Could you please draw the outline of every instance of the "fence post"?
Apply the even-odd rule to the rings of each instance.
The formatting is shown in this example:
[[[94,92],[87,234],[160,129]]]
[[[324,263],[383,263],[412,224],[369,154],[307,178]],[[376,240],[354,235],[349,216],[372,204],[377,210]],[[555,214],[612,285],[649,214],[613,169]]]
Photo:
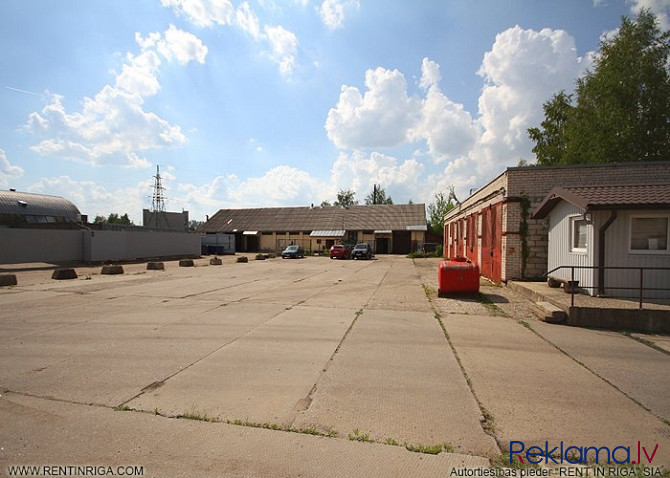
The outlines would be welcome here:
[[[571,287],[570,285],[571,293],[571,307],[574,307],[574,286],[575,282],[574,271],[574,266],[571,266]]]
[[[639,309],[643,309],[643,275],[644,269],[640,267],[640,276],[639,303]]]

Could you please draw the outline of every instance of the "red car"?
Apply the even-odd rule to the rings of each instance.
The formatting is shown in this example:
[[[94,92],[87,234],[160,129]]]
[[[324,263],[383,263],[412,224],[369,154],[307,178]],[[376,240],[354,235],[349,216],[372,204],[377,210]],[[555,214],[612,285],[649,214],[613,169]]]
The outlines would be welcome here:
[[[333,245],[330,249],[329,254],[330,259],[346,259],[350,258],[350,250],[346,246],[341,244],[336,244],[338,245]]]

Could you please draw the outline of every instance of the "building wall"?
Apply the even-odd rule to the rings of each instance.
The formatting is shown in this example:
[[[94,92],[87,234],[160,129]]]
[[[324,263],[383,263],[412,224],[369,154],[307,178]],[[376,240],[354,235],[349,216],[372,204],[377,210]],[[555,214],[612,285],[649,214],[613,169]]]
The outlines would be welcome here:
[[[587,230],[587,246],[585,252],[572,251],[571,221],[573,217],[581,217],[583,210],[565,201],[562,201],[553,208],[548,219],[549,225],[548,270],[552,270],[561,266],[594,266],[597,255],[595,237],[599,221],[592,221]],[[585,287],[592,293],[596,290],[597,284],[595,279],[596,275],[593,270],[585,269],[574,269],[574,279],[579,281],[581,287]],[[572,271],[566,267],[551,273],[551,277],[567,281],[573,279]]]
[[[670,268],[670,254],[658,252],[650,253],[630,252],[629,248],[631,215],[665,215],[670,217],[670,210],[661,210],[649,211],[631,210],[618,212],[616,219],[607,230],[605,244],[605,266],[630,267],[636,268],[647,267]],[[606,271],[605,280],[605,294],[615,296],[637,296],[639,288],[639,269],[635,270],[614,270]],[[648,287],[670,289],[670,270],[649,270],[644,273],[643,283]],[[645,292],[645,297],[656,298],[670,298],[670,290]],[[631,287],[627,290],[616,290],[611,287]],[[608,218],[610,213],[605,213],[605,214]]]
[[[176,233],[70,230],[0,229],[0,263],[10,264],[36,262],[47,262],[51,263],[79,261],[92,262],[176,256],[199,256],[201,248],[201,239],[199,234]]]
[[[83,257],[83,235],[81,230],[47,230],[2,228],[0,232],[0,263],[9,264],[40,262],[59,262],[80,261]]]
[[[496,203],[503,202],[502,233],[500,248],[502,252],[500,278],[504,281],[515,279],[540,277],[548,271],[548,219],[536,220],[528,218],[526,240],[528,247],[528,256],[524,263],[522,251],[522,238],[519,233],[523,221],[522,200],[527,200],[531,203],[527,216],[531,216],[550,191],[557,186],[561,187],[624,184],[670,184],[670,162],[620,163],[563,167],[536,167],[510,168],[474,193],[445,216],[445,257],[456,252],[481,264],[482,257],[487,252],[482,250],[482,231],[486,231],[486,224],[481,223],[483,210]],[[464,236],[456,237],[459,221],[476,214],[479,222],[478,241],[479,249],[474,257],[467,255],[462,242]],[[458,238],[458,249],[454,250]]]
[[[186,231],[189,220],[189,215],[188,211],[178,212],[153,212],[147,209],[143,209],[143,226],[147,227],[170,230],[177,231]]]

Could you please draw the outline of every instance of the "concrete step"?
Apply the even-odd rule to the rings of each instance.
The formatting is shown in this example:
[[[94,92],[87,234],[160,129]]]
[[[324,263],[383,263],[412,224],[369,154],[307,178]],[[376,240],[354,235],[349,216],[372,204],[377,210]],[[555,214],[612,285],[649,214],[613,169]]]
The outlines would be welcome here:
[[[557,323],[555,324],[565,323],[567,319],[567,315],[565,311],[560,308],[549,302],[543,301],[539,301],[535,303],[535,311],[539,318],[543,321],[550,323]]]

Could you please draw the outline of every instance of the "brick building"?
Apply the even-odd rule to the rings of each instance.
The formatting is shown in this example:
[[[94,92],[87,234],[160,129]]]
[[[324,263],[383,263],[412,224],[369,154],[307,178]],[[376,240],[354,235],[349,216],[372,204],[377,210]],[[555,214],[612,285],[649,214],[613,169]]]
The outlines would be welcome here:
[[[633,162],[549,167],[539,166],[509,168],[458,205],[445,216],[444,252],[446,257],[467,257],[479,265],[482,275],[498,282],[516,279],[540,277],[547,272],[548,248],[548,221],[544,219],[531,219],[532,215],[554,187],[601,186],[670,184],[670,162]]]

